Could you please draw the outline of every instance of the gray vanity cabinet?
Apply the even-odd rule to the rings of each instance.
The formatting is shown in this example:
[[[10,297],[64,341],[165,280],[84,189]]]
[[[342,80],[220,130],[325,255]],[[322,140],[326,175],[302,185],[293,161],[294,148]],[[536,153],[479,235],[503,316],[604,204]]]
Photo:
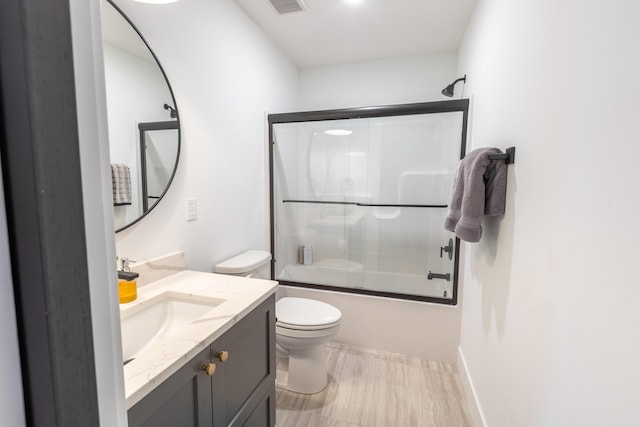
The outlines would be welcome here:
[[[223,427],[273,427],[275,423],[275,298],[273,294],[269,299],[248,314],[229,330],[160,385],[128,411],[129,426],[170,427],[206,426]],[[202,369],[210,363],[216,364],[215,372],[210,376]]]
[[[169,427],[176,426],[213,426],[211,406],[212,391],[211,380],[201,368],[210,362],[210,347],[207,347],[128,411],[129,426]]]

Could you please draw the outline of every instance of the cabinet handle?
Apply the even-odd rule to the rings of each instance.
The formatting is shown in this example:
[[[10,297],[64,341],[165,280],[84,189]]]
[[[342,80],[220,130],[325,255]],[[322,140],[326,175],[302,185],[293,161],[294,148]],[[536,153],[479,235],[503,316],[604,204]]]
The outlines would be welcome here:
[[[219,361],[223,363],[227,361],[228,359],[229,354],[228,351],[224,350],[225,351],[220,351],[215,353],[215,357],[218,358]]]
[[[216,367],[215,363],[208,363],[202,367],[202,369],[208,376],[212,376],[215,373]]]

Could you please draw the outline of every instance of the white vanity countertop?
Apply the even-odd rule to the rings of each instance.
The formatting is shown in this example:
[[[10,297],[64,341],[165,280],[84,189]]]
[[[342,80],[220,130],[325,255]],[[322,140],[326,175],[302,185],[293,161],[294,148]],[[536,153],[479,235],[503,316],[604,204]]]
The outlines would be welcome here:
[[[274,293],[277,287],[277,282],[268,280],[252,279],[218,274],[189,271],[182,271],[138,289],[138,298],[133,302],[121,305],[121,311],[134,306],[141,305],[153,297],[164,292],[173,291],[197,296],[221,298],[227,300],[211,310],[197,321],[185,328],[185,334],[181,338],[156,343],[151,350],[142,352],[124,367],[126,406],[128,410],[157,386],[205,348],[261,303]]]

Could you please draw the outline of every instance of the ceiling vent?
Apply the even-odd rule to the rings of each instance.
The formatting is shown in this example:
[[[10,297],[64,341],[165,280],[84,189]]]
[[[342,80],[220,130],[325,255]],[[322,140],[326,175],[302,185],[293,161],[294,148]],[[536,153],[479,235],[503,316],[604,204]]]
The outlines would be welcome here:
[[[274,7],[278,13],[282,14],[306,10],[307,8],[303,0],[269,0]]]

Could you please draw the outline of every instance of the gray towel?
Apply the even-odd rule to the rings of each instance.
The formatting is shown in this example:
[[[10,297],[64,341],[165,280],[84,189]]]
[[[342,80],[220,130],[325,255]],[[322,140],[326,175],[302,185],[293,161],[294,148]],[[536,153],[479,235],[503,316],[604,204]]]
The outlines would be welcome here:
[[[482,235],[481,219],[483,215],[495,216],[504,214],[505,210],[507,165],[504,160],[489,160],[489,154],[502,152],[496,148],[479,148],[467,154],[459,164],[458,168],[448,215],[445,220],[445,229],[454,232],[459,238],[468,242],[478,242]]]
[[[131,188],[130,171],[128,166],[121,164],[111,164],[112,185],[113,199],[114,206],[127,205],[131,205]]]

